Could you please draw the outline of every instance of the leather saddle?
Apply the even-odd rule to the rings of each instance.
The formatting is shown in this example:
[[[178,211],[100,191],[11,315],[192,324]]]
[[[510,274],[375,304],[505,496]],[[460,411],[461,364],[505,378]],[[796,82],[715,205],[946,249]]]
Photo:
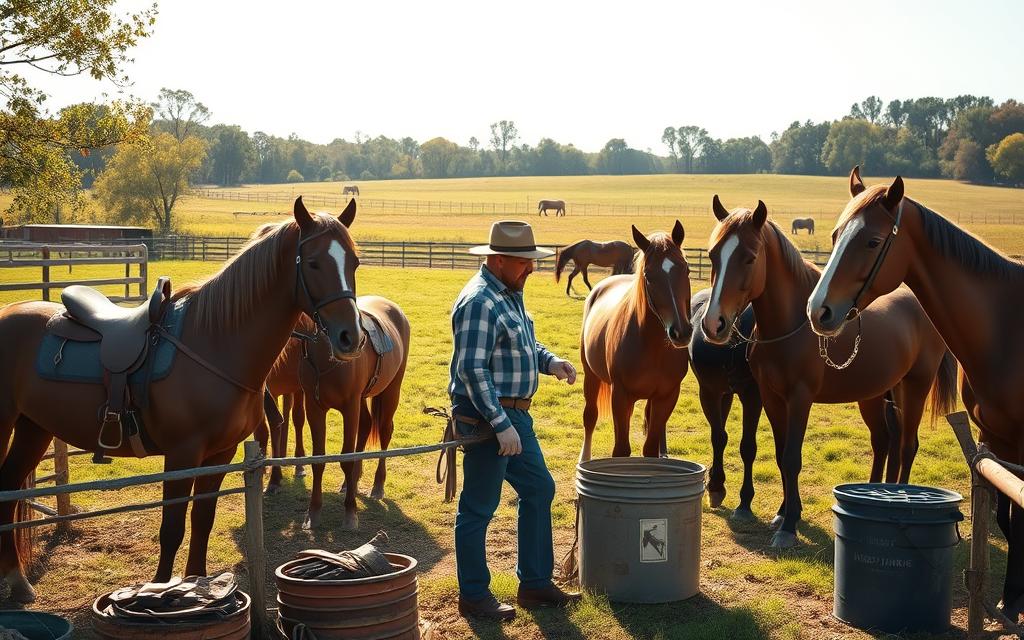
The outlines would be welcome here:
[[[147,454],[141,440],[141,429],[133,413],[127,376],[144,366],[153,337],[153,330],[163,319],[171,294],[170,279],[165,276],[159,278],[156,286],[148,301],[134,307],[121,307],[110,301],[104,294],[90,287],[73,284],[62,291],[61,298],[66,310],[53,315],[47,323],[47,331],[63,339],[75,342],[100,342],[99,355],[108,392],[108,399],[101,411],[102,424],[98,436],[94,462],[110,462],[102,457],[102,450],[120,448],[126,434],[134,454],[141,458]],[[121,418],[127,413],[130,420],[126,430]]]

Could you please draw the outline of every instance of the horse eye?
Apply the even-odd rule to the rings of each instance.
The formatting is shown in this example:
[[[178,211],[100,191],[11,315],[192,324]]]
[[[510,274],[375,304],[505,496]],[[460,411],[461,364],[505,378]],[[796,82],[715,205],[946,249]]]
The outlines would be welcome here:
[[[878,247],[880,243],[880,240],[876,238],[872,238],[868,243],[868,248],[873,249]]]
[[[745,260],[745,264],[748,265],[753,265],[755,261],[755,257],[750,257]]]
[[[315,270],[319,270],[320,268],[319,264],[314,260],[310,260],[309,265],[311,269]]]

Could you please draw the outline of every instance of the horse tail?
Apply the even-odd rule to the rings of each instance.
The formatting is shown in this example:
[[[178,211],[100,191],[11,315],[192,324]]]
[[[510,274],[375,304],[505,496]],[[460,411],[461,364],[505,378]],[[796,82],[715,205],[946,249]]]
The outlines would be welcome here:
[[[383,393],[377,395],[370,399],[370,430],[367,439],[367,448],[374,447],[378,447],[380,443],[380,433],[383,398]]]
[[[582,241],[579,241],[566,247],[560,251],[556,262],[555,275],[556,283],[559,282],[562,273],[569,260],[572,259],[576,249]]]
[[[957,383],[958,363],[952,353],[947,349],[944,354],[935,379],[933,383],[930,396],[931,426],[934,427],[936,421],[940,416],[944,416],[950,413],[956,408],[957,400]]]
[[[598,409],[598,418],[599,420],[608,416],[611,415],[611,386],[602,381],[599,386],[596,404]]]

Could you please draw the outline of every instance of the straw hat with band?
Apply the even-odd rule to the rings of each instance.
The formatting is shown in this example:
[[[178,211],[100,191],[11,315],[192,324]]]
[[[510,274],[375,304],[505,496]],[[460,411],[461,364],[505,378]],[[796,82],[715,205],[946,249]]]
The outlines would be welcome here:
[[[469,253],[476,255],[502,255],[530,259],[539,259],[554,255],[555,251],[550,249],[537,247],[531,225],[523,221],[504,220],[493,223],[490,230],[489,244],[476,246],[469,249]]]

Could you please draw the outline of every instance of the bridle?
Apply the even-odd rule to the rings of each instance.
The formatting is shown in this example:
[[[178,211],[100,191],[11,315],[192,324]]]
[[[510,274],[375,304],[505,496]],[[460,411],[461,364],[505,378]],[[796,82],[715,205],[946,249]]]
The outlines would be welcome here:
[[[640,274],[643,284],[645,296],[648,308],[654,316],[664,323],[659,313],[655,307],[652,296],[650,294],[651,285],[645,272],[641,270]],[[684,317],[680,311],[674,293],[670,284],[669,288],[670,292],[670,297],[675,315],[682,320]]]
[[[906,198],[900,200],[892,228],[884,240],[882,246],[868,275],[865,281],[856,295],[853,300],[853,305],[850,312],[852,315],[849,319],[858,316],[860,312],[858,304],[865,293],[873,284],[891,247],[893,242],[898,235],[902,217],[903,209]]]
[[[347,299],[356,300],[355,292],[351,289],[343,289],[333,295],[317,301],[312,296],[307,285],[302,267],[303,249],[304,244],[327,233],[330,229],[325,228],[304,238],[300,237],[297,246],[297,251],[295,260],[296,270],[296,280],[295,291],[297,300],[300,287],[311,310],[310,315],[314,321],[317,330],[327,334],[327,327],[320,315],[320,309],[339,300]]]

